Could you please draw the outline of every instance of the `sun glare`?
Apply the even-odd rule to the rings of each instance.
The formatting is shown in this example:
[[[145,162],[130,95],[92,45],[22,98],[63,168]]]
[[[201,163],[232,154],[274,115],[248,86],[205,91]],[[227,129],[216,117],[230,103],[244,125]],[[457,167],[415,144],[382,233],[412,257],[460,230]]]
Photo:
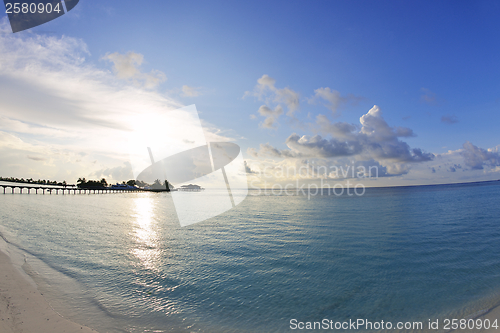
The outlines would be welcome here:
[[[132,237],[135,239],[135,245],[131,250],[134,256],[142,263],[145,268],[153,270],[158,270],[159,261],[160,259],[159,238],[155,216],[155,202],[153,198],[149,197],[139,197],[134,200],[135,208],[134,221]]]

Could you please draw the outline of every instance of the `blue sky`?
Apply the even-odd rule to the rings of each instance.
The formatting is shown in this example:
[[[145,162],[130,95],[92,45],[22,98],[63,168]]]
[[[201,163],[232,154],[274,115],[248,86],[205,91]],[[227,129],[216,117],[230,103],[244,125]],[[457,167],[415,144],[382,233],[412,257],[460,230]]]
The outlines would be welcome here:
[[[500,4],[492,1],[426,1],[412,2],[390,1],[265,1],[237,2],[103,1],[81,0],[75,9],[60,18],[25,32],[9,34],[5,13],[0,18],[3,22],[0,82],[4,91],[0,108],[4,121],[3,151],[11,159],[0,161],[0,175],[5,176],[66,179],[71,182],[82,176],[124,180],[127,157],[118,153],[117,144],[109,145],[110,155],[92,139],[63,135],[91,125],[76,120],[93,118],[86,107],[85,94],[92,94],[95,103],[113,103],[104,96],[95,97],[90,84],[78,88],[78,82],[98,82],[116,94],[133,88],[140,109],[141,98],[162,99],[169,108],[195,104],[206,129],[221,139],[232,139],[241,146],[250,169],[254,172],[264,166],[280,167],[314,162],[319,165],[378,165],[385,175],[373,184],[391,185],[458,182],[500,178],[500,163],[498,130],[500,99],[499,68],[500,35]],[[60,104],[62,92],[52,94],[39,88],[47,74],[75,79],[73,91],[83,94],[69,102],[79,110],[56,120],[58,111],[51,117],[42,115],[50,111],[39,111],[37,119],[28,109],[41,102]],[[32,78],[15,76],[35,67],[41,72],[35,75],[41,80],[36,88],[31,87]],[[33,100],[33,105],[15,111],[13,98]],[[121,122],[120,111],[116,110],[105,119],[109,127]],[[44,44],[45,54],[23,55],[22,48],[35,48]],[[55,133],[30,134],[26,127],[51,128]],[[335,124],[351,125],[350,135],[341,134]],[[64,56],[55,63],[50,52],[59,52],[55,48],[64,49]],[[117,141],[121,135],[108,133],[107,142]],[[373,110],[365,119],[365,129],[359,119]],[[72,156],[62,162],[57,155]],[[414,148],[427,155],[416,156]]]

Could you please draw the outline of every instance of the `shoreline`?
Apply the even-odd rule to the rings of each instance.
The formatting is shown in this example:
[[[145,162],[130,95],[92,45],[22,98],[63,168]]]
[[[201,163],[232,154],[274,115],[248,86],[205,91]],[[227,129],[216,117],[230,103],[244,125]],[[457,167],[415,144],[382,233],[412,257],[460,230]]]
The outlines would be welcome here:
[[[75,332],[86,333],[97,333],[99,332],[86,326],[81,325],[63,317],[53,309],[41,293],[37,288],[35,282],[24,272],[19,264],[15,264],[9,254],[8,243],[2,242],[0,250],[0,332],[5,333],[38,333],[42,332],[61,333],[71,333]],[[482,313],[477,315],[468,317],[467,319],[488,319],[493,323],[496,319],[500,326],[500,303],[486,310]],[[466,329],[448,330],[443,332],[489,332],[493,329],[484,329]]]
[[[67,333],[76,332],[85,333],[98,332],[90,328],[71,321],[63,317],[54,310],[35,286],[34,282],[28,281],[28,277],[23,275],[11,260],[11,258],[5,251],[5,249],[0,249],[0,332],[7,333],[38,333],[42,332],[59,333]]]
[[[499,325],[500,325],[500,304],[486,310],[486,312],[478,316],[472,318],[475,320],[478,319],[482,319],[483,321],[487,319],[492,323],[496,320]],[[492,328],[488,329],[487,329],[481,328],[483,329],[475,330],[456,330],[456,332],[487,332],[496,331],[498,330]]]
[[[1,238],[0,251],[0,332],[5,333],[38,333],[42,332],[59,333],[71,333],[75,332],[86,333],[98,333],[97,331],[86,326],[77,323],[63,317],[52,308],[43,295],[37,288],[35,283],[27,274],[22,271],[22,267],[18,264],[14,263],[9,253],[8,244]],[[479,314],[468,317],[467,319],[482,320],[488,319],[493,323],[496,319],[500,326],[500,303],[490,308]],[[484,329],[466,329],[448,330],[443,332],[491,332],[493,329]]]

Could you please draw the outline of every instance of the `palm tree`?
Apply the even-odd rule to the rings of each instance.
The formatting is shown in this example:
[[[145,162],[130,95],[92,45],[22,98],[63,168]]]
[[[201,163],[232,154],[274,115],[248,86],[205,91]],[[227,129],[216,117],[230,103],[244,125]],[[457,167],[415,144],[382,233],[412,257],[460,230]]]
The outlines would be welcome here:
[[[79,188],[83,187],[86,183],[86,179],[84,178],[79,178],[77,181],[77,185]]]
[[[102,178],[100,182],[101,183],[103,187],[107,187],[108,185],[107,180],[106,182],[105,178]]]

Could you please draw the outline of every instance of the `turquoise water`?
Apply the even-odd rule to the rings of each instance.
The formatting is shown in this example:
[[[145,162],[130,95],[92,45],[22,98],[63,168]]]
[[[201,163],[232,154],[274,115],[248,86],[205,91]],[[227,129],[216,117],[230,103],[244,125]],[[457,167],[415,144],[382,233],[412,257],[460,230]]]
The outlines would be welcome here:
[[[183,228],[179,227],[169,193],[146,193],[71,195],[0,194],[0,231],[4,239],[26,256],[25,270],[33,277],[56,310],[78,322],[105,332],[290,332],[290,319],[301,321],[320,321],[325,318],[335,321],[363,318],[373,321],[426,321],[441,318],[465,318],[500,304],[500,185],[496,182],[483,184],[370,189],[362,196],[279,196],[251,195],[234,209],[204,222]]]

